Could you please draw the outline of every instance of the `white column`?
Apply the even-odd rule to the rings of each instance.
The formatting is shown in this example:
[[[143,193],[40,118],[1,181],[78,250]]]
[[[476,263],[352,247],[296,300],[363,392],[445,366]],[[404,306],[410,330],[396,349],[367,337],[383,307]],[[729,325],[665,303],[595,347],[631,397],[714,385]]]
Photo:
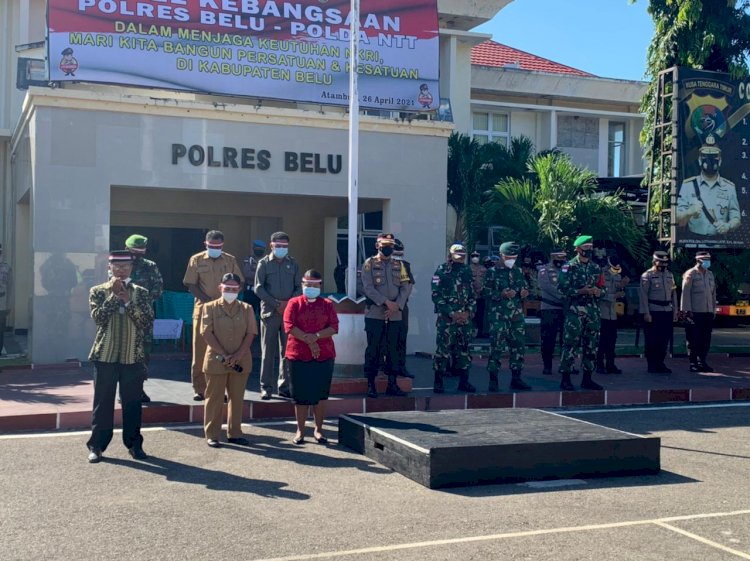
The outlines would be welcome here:
[[[360,25],[359,18],[360,0],[351,0],[350,49],[349,130],[349,157],[348,164],[349,170],[348,193],[349,200],[348,207],[348,256],[347,279],[347,295],[351,300],[356,300],[357,237],[358,229],[357,219],[358,215],[358,154],[359,132],[358,128],[359,118],[358,79],[358,54]]]
[[[550,142],[549,149],[554,149],[557,145],[557,110],[550,110]]]

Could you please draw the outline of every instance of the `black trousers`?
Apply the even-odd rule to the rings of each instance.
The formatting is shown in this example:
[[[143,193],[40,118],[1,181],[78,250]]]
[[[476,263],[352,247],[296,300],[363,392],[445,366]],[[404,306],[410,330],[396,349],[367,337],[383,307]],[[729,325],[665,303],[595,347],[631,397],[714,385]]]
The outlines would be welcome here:
[[[644,354],[647,361],[648,369],[651,370],[664,364],[668,346],[673,334],[673,311],[649,311],[653,321],[649,323],[644,322]]]
[[[406,363],[406,344],[408,333],[408,328],[409,312],[408,305],[405,305],[402,311],[402,320],[399,327],[397,335],[398,359],[397,368],[399,375],[405,371]]]
[[[552,359],[557,339],[562,330],[564,323],[564,316],[562,308],[553,310],[540,310],[541,319],[540,323],[541,335],[541,352],[543,360],[544,369],[551,369],[552,365]]]
[[[705,361],[710,348],[713,322],[713,313],[693,313],[693,324],[686,325],[686,333],[687,345],[690,363],[693,364]]]
[[[377,374],[381,361],[384,357],[384,372],[388,375],[397,375],[399,366],[398,336],[401,329],[401,321],[388,321],[369,318],[365,318],[365,329],[367,340],[367,347],[365,353],[364,373],[369,380],[373,380]]]
[[[3,309],[0,313],[0,352],[2,351],[4,344],[4,339],[7,321],[7,317],[9,312]]]
[[[133,364],[109,363],[95,361],[94,386],[94,395],[91,436],[87,443],[88,449],[105,451],[112,439],[113,434],[114,406],[116,390],[119,382],[119,392],[122,405],[123,427],[122,440],[127,449],[144,442],[140,432],[142,415],[141,410],[141,396],[143,391],[144,369],[143,364],[139,363]]]
[[[481,337],[486,334],[485,320],[485,316],[486,302],[484,298],[476,298],[476,312],[474,316],[473,321],[475,327],[477,331],[477,335]]]
[[[615,349],[617,337],[617,320],[609,320],[601,319],[600,336],[596,360],[597,366],[614,367],[615,353]]]

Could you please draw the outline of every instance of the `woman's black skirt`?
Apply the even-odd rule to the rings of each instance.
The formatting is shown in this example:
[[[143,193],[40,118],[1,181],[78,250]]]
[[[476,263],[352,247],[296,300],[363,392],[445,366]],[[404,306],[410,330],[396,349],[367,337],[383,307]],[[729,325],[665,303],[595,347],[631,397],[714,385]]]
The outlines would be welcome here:
[[[319,401],[328,399],[329,395],[334,365],[334,358],[324,361],[301,361],[293,360],[289,361],[292,385],[291,392],[294,403],[298,405],[317,405]]]

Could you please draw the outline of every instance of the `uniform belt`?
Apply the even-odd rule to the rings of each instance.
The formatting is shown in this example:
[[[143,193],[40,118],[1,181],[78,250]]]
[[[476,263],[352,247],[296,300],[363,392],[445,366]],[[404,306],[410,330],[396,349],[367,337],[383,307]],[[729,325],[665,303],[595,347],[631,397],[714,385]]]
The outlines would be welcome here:
[[[672,306],[672,301],[662,300],[648,299],[648,303],[664,307]]]
[[[554,307],[561,308],[564,306],[561,302],[556,302],[542,297],[540,298],[541,302]]]

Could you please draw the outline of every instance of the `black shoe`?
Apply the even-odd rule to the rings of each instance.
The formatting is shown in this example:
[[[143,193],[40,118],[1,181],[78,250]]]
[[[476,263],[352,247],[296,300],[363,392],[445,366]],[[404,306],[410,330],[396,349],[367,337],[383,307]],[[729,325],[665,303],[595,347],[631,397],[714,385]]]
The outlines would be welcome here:
[[[668,374],[672,374],[672,370],[665,365],[663,364],[656,369],[658,373]]]
[[[221,447],[221,443],[217,440],[213,439],[208,439],[207,441],[207,445],[210,447],[215,448],[219,448]]]
[[[261,400],[262,400],[266,401],[271,399],[272,395],[272,394],[270,390],[262,390],[261,393]]]
[[[231,437],[227,439],[227,442],[238,445],[243,446],[248,446],[249,442],[246,438],[242,437]]]
[[[102,458],[102,454],[101,450],[91,449],[88,455],[88,463],[97,463],[101,462]]]
[[[552,375],[552,371],[551,368],[544,368],[542,372],[543,375],[548,375],[546,376]]]
[[[440,371],[436,371],[434,375],[433,393],[439,394],[443,394],[445,390],[444,389],[443,379],[444,373]]]
[[[476,393],[476,388],[470,382],[461,380],[458,385],[457,387],[457,391],[461,392],[472,393]]]
[[[128,452],[130,456],[137,460],[145,460],[149,458],[145,453],[140,445],[136,445],[128,449]]]
[[[714,372],[714,369],[709,364],[705,362],[702,362],[698,364],[698,366],[701,372]]]
[[[604,366],[605,365],[600,365],[596,367],[595,372],[599,374],[606,374],[607,372],[607,371]]]
[[[517,390],[532,390],[531,386],[527,384],[520,378],[516,378],[511,380],[510,385],[510,389]]]
[[[407,395],[407,393],[400,389],[395,382],[388,385],[386,389],[386,395],[391,396],[403,397]]]
[[[147,403],[151,402],[151,399],[144,391],[141,396],[140,401],[143,403]]]
[[[195,393],[193,397],[193,400],[196,401],[201,402],[199,401],[204,401],[204,395],[200,393]]]
[[[560,389],[564,391],[575,391],[575,387],[573,385],[570,381],[562,381],[560,385]]]
[[[586,379],[582,380],[581,385],[581,389],[594,390],[603,390],[604,388],[589,378],[590,379]]]
[[[606,374],[622,374],[622,370],[615,366],[615,365],[611,365],[606,367]]]
[[[287,390],[280,390],[279,389],[278,396],[282,398],[291,399],[292,397],[289,391]]]
[[[370,398],[377,398],[378,394],[376,386],[374,381],[372,382],[368,382],[367,397]]]
[[[701,372],[700,366],[697,364],[691,363],[689,367],[689,371],[697,373],[697,372]]]

